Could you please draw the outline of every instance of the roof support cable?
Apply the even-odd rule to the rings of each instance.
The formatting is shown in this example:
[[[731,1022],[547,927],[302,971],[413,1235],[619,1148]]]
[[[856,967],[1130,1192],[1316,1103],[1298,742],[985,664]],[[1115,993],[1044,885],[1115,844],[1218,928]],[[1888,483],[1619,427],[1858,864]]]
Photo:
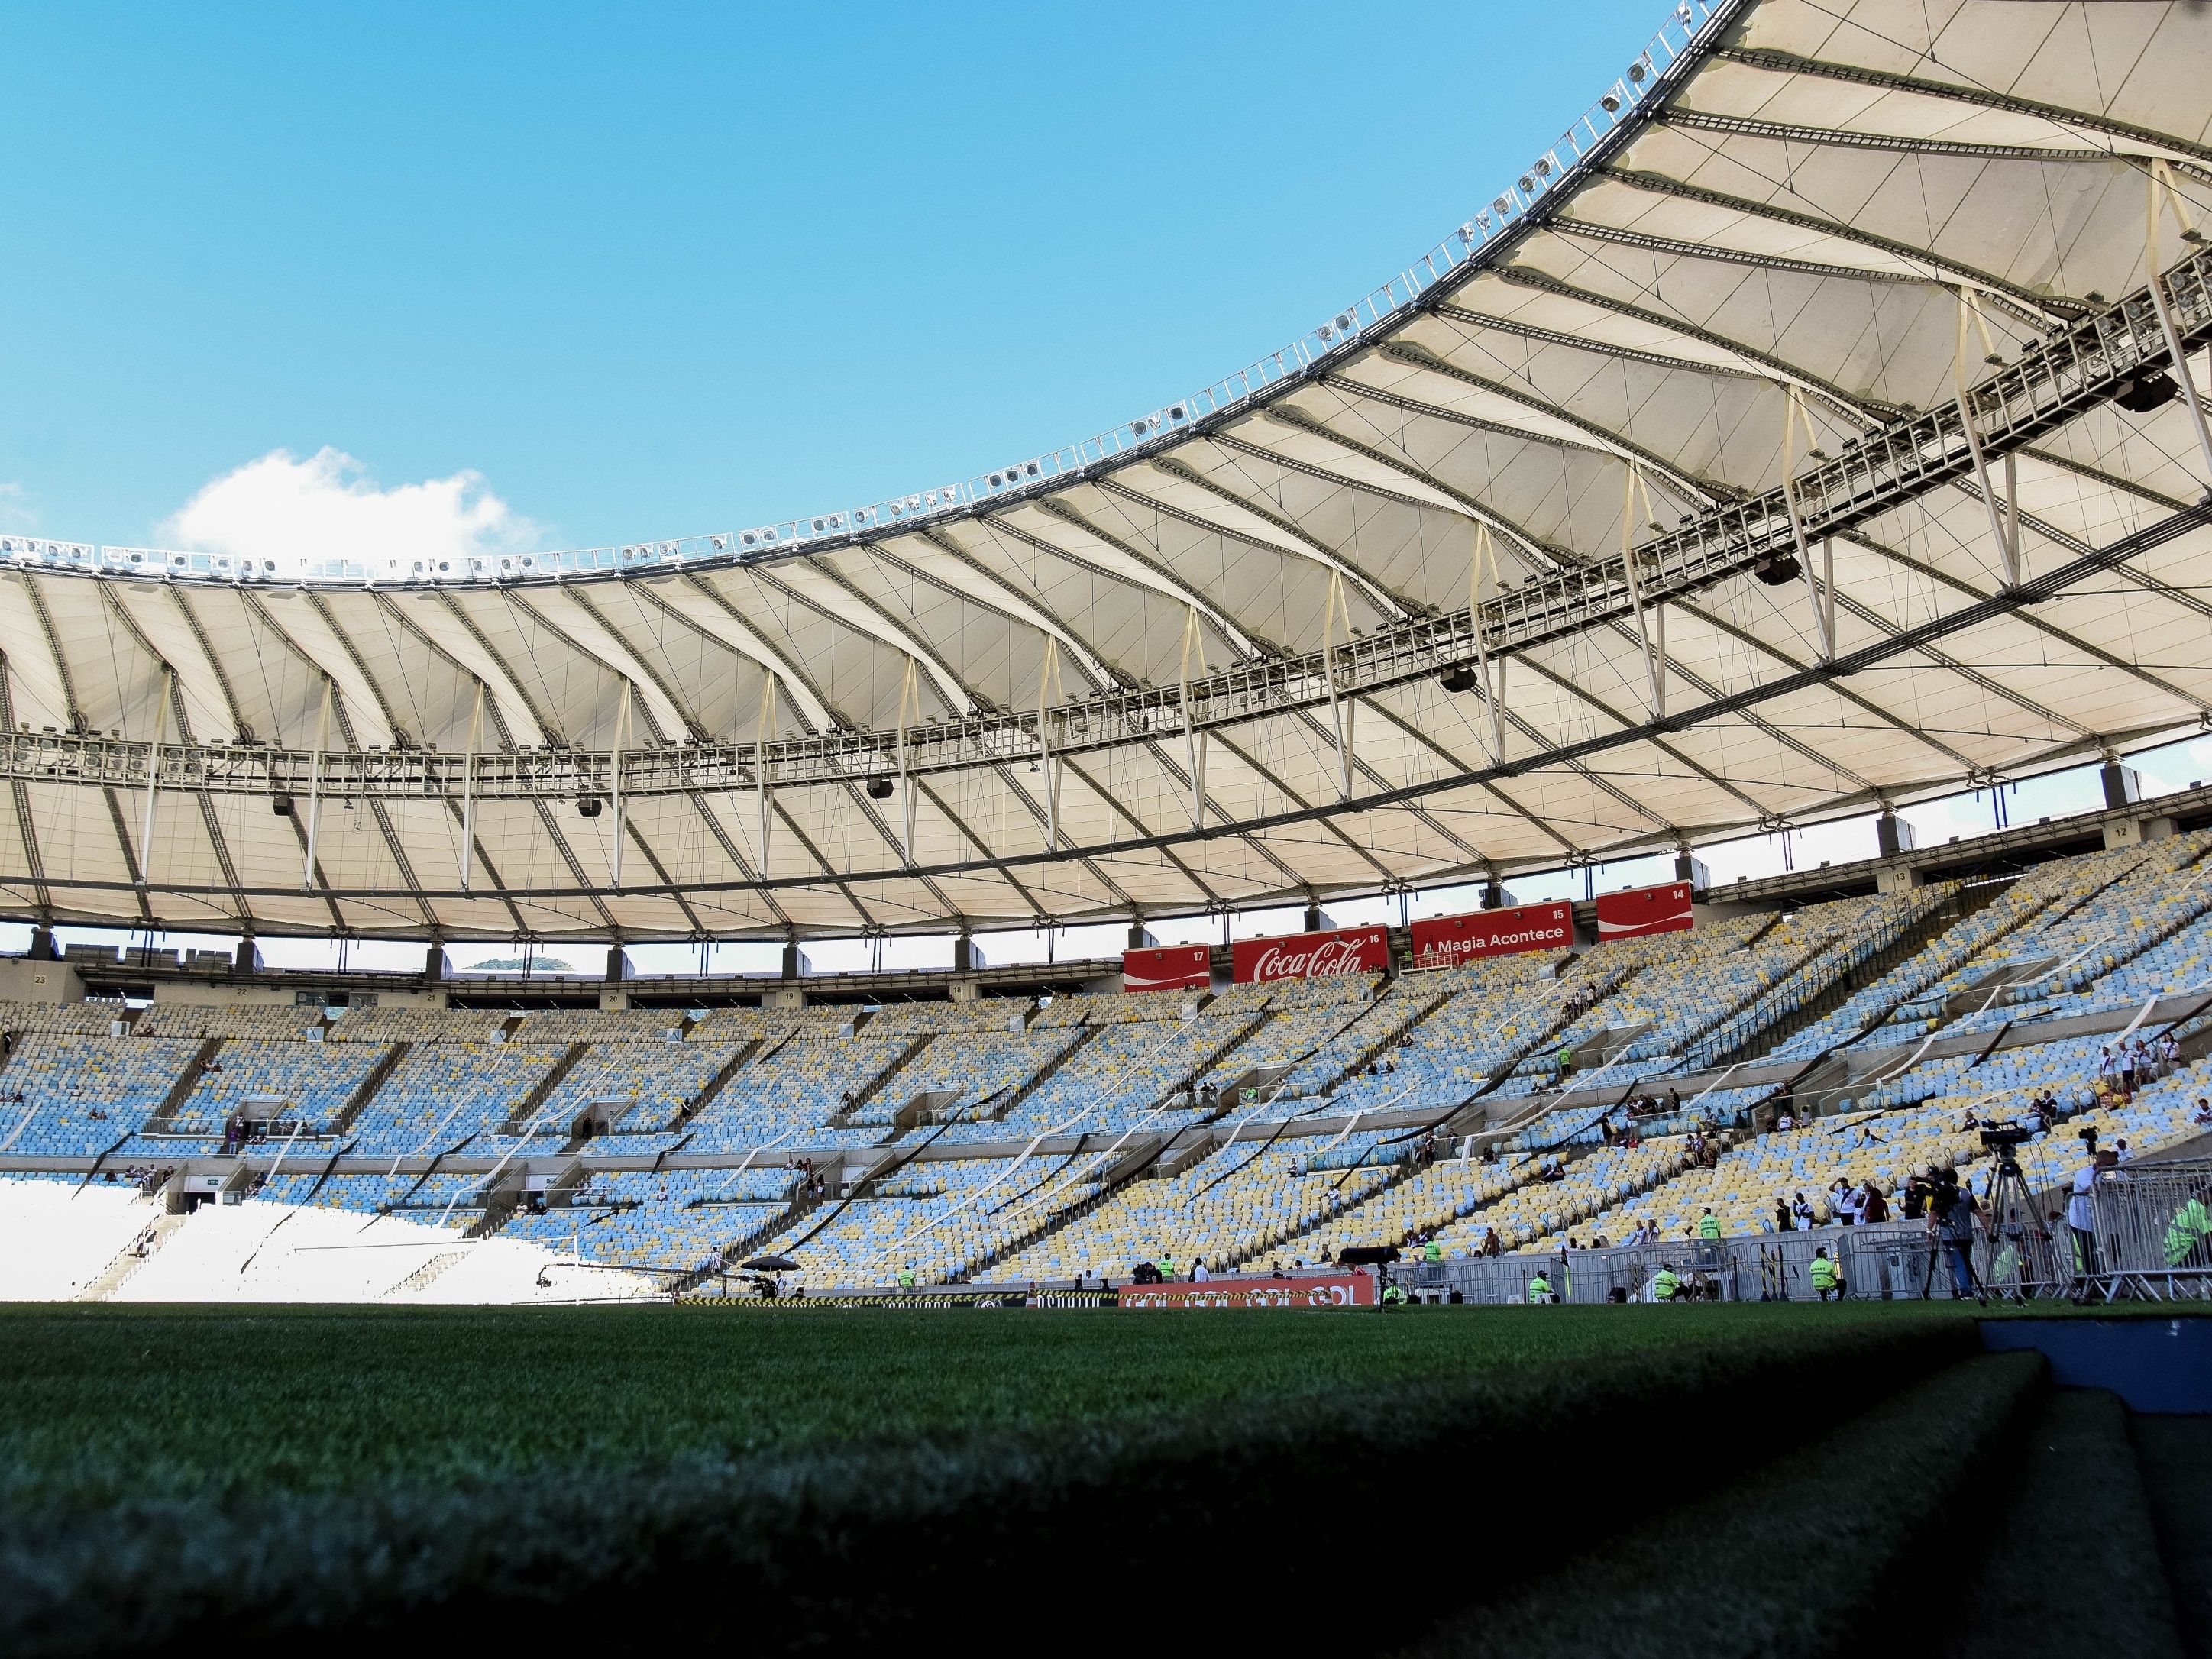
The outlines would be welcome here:
[[[1186,743],[1187,769],[1191,792],[1191,820],[1194,830],[1204,827],[1205,793],[1206,734],[1193,718],[1194,703],[1191,673],[1194,657],[1203,668],[1204,644],[1200,622],[1195,607],[1187,607],[1179,673],[1179,714],[1182,721]]]
[[[2017,588],[2021,581],[2016,471],[2009,450],[2005,456],[2005,489],[2002,496],[1993,485],[1984,450],[1972,414],[1972,398],[1968,387],[1966,362],[1970,324],[1979,329],[1988,363],[2001,364],[2002,360],[1981,309],[1978,295],[1962,285],[1954,289],[1958,302],[1954,366],[1954,398],[1999,556],[2005,588]]]
[[[478,750],[481,744],[485,708],[485,687],[480,678],[476,684],[464,763],[462,817],[463,830],[460,865],[460,889],[465,895],[471,890],[476,845],[476,807],[475,787]]]
[[[2166,161],[2154,157],[2148,163],[2148,208],[2146,227],[2146,267],[2149,291],[2205,465],[2207,486],[2212,486],[2212,431],[2197,392],[2165,289],[2157,255],[2157,238],[2163,204],[2170,204],[2180,226],[2183,240],[2193,246],[2203,240],[2196,229]]]
[[[1656,525],[1654,507],[1640,464],[1632,459],[1626,460],[1621,529],[1623,568],[1643,660],[1650,713],[1654,720],[1664,720],[1664,638],[1663,605],[1652,607],[1656,615],[1648,618],[1638,569],[1638,557],[1634,544],[1636,526],[1635,504],[1640,493],[1645,518]],[[1655,654],[1653,621],[1656,623],[1656,650]]]
[[[173,669],[164,664],[161,693],[156,705],[153,739],[148,759],[146,799],[138,863],[139,885],[143,888],[150,884],[153,831],[155,823],[161,745],[166,735],[166,726],[174,677]]]

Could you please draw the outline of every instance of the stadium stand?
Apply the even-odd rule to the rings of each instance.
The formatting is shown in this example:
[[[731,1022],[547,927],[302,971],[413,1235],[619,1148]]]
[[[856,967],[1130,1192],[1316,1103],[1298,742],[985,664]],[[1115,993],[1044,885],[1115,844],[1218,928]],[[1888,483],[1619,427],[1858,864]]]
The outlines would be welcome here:
[[[223,1135],[249,1118],[252,1202],[391,1218],[691,1284],[710,1256],[787,1251],[813,1287],[918,1279],[1024,1283],[1126,1273],[1161,1254],[1217,1267],[1315,1265],[1359,1247],[1456,1258],[1657,1231],[1678,1237],[1710,1206],[1730,1236],[1770,1230],[1797,1197],[1824,1223],[1838,1182],[1890,1193],[1933,1163],[1985,1180],[1990,1164],[1967,1118],[2019,1117],[2045,1101],[2073,1121],[2045,1127],[2022,1159],[2055,1181],[2082,1126],[2150,1154],[2195,1139],[2212,1034],[2212,834],[2198,832],[2050,862],[1974,890],[1954,884],[1708,919],[1693,931],[1379,975],[1142,995],[1102,994],[800,1009],[477,1011],[17,1006],[0,1075],[0,1159],[75,1159],[172,1193],[185,1166],[222,1168]],[[2149,1037],[2160,1047],[2129,1095],[2120,1075]]]

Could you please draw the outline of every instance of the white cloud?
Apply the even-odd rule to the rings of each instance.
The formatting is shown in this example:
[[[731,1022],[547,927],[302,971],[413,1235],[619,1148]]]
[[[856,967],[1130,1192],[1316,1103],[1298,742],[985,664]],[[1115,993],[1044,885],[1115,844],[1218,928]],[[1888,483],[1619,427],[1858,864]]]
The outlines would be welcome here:
[[[37,516],[31,507],[27,494],[19,482],[0,482],[0,529],[21,532],[36,530],[38,524]]]
[[[540,528],[487,489],[480,473],[465,470],[448,477],[383,489],[368,477],[362,461],[329,446],[303,459],[278,449],[211,481],[158,532],[167,544],[181,548],[273,562],[280,572],[304,563],[346,559],[381,571],[390,560],[410,564],[535,546]]]

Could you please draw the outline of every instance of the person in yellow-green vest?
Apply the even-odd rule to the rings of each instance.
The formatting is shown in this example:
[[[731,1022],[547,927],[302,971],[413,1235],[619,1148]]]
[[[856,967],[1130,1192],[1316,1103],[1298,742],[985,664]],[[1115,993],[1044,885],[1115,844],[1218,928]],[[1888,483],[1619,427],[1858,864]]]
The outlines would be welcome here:
[[[1809,1267],[1811,1281],[1820,1301],[1826,1302],[1832,1295],[1839,1301],[1846,1287],[1838,1263],[1830,1259],[1825,1247],[1817,1248]]]
[[[1670,1302],[1680,1299],[1681,1292],[1680,1280],[1670,1264],[1662,1262],[1653,1280],[1653,1296],[1656,1302]]]
[[[1545,1273],[1540,1268],[1528,1282],[1526,1293],[1527,1302],[1532,1305],[1550,1304],[1557,1299]]]
[[[1439,1242],[1432,1237],[1423,1245],[1422,1259],[1426,1261],[1441,1261],[1443,1258],[1443,1249]]]
[[[1162,1253],[1158,1259],[1157,1263],[1163,1282],[1173,1282],[1176,1276],[1176,1264],[1171,1254]]]
[[[1381,1294],[1380,1302],[1383,1306],[1395,1306],[1405,1304],[1407,1298],[1403,1287],[1395,1282],[1386,1284]]]
[[[2203,1194],[2192,1197],[2176,1212],[2165,1235],[2164,1257],[2171,1268],[2205,1266],[2209,1252],[2212,1254],[2212,1211],[2209,1211]]]
[[[902,1291],[911,1291],[915,1287],[916,1280],[911,1264],[908,1264],[902,1268],[897,1277],[897,1283]]]
[[[1697,1233],[1700,1242],[1715,1243],[1720,1240],[1723,1235],[1721,1224],[1710,1207],[1705,1207],[1697,1225]]]

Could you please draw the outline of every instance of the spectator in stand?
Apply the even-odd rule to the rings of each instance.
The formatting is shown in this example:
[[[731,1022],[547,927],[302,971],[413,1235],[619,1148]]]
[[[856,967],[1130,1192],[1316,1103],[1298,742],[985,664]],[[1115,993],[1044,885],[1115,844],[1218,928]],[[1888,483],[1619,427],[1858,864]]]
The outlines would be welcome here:
[[[1831,1182],[1827,1200],[1831,1218],[1838,1224],[1850,1225],[1856,1220],[1855,1190],[1846,1180],[1839,1176]]]
[[[2212,1100],[2201,1097],[2197,1100],[2195,1111],[2191,1120],[2192,1126],[2200,1128],[2212,1128]]]
[[[1792,1211],[1787,1196],[1777,1196],[1773,1231],[1779,1232],[1788,1232],[1795,1230]]]
[[[1859,1192],[1857,1199],[1860,1224],[1885,1224],[1889,1218],[1888,1206],[1885,1194],[1874,1178],[1869,1176]]]
[[[1193,1261],[1190,1276],[1192,1283],[1208,1282],[1212,1276],[1201,1257],[1195,1257]]]
[[[1480,1252],[1484,1256],[1495,1257],[1503,1255],[1503,1243],[1494,1226],[1487,1229]]]
[[[2124,1164],[2131,1161],[2135,1155],[2126,1138],[2121,1137],[2115,1140],[2113,1149],[2116,1159],[2118,1164]]]
[[[1806,1199],[1802,1192],[1795,1193],[1790,1207],[1794,1227],[1797,1230],[1811,1231],[1817,1224],[1817,1218],[1813,1207]]]

